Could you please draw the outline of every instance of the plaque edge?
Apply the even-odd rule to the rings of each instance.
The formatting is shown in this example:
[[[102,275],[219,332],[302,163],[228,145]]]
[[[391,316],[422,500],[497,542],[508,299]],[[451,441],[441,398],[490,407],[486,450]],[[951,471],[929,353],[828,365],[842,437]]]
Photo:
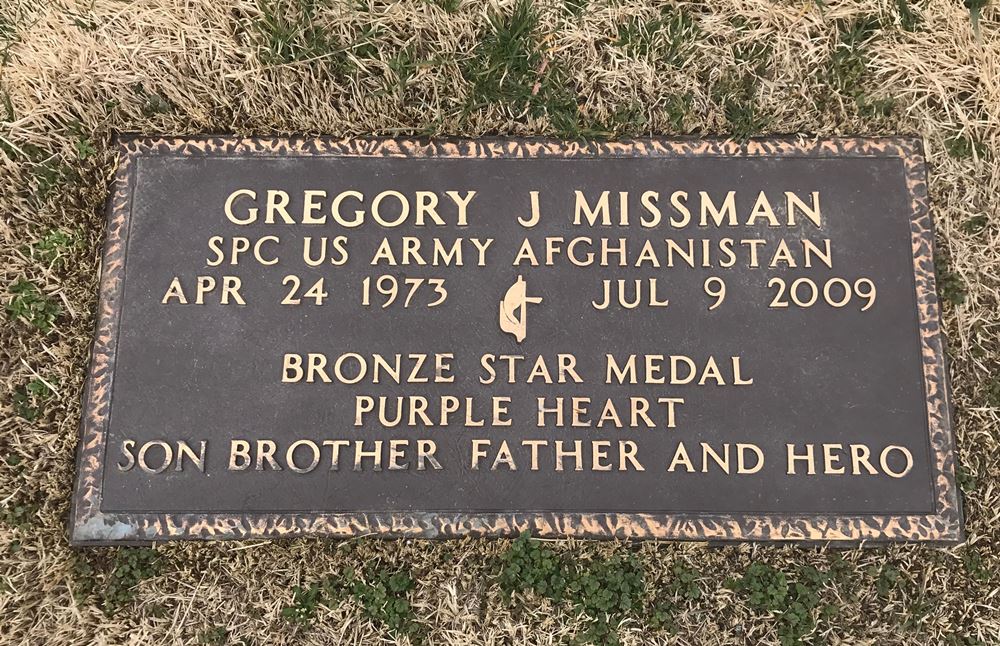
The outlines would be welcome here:
[[[934,225],[931,217],[922,139],[914,136],[852,137],[769,137],[740,141],[718,138],[648,138],[618,141],[564,141],[542,138],[503,138],[462,139],[211,136],[163,137],[121,133],[114,137],[119,153],[106,207],[106,225],[94,336],[85,384],[69,522],[69,545],[147,544],[166,540],[267,539],[305,536],[339,538],[361,537],[441,539],[466,536],[505,537],[533,530],[531,534],[551,538],[774,542],[851,545],[914,542],[955,546],[965,541],[964,516],[954,470],[957,454],[940,308],[936,291]],[[207,513],[180,514],[105,513],[101,510],[104,460],[127,238],[135,179],[136,160],[145,155],[230,155],[389,157],[529,158],[536,157],[796,157],[803,158],[900,157],[903,162],[913,246],[913,261],[935,492],[936,513],[924,515],[852,515],[567,513],[446,513],[411,511],[404,513]]]

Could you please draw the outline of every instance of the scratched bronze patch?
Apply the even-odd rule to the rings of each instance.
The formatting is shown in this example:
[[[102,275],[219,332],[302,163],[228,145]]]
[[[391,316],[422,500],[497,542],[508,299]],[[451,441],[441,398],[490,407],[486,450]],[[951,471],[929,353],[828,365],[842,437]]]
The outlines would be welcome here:
[[[468,535],[663,539],[821,541],[961,541],[963,534],[933,257],[933,235],[920,140],[904,138],[804,140],[591,142],[292,138],[123,138],[110,196],[97,325],[84,402],[71,528],[73,544],[299,536],[454,537]]]

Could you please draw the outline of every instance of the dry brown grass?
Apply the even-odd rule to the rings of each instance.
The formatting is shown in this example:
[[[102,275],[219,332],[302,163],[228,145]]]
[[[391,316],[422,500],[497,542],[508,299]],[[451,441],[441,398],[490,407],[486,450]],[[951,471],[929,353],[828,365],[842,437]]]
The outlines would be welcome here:
[[[341,46],[297,47],[288,63],[268,54],[260,4],[252,0],[0,0],[0,287],[8,304],[14,283],[27,278],[62,311],[49,334],[6,316],[0,330],[0,505],[24,510],[11,522],[0,521],[0,644],[193,644],[213,625],[230,629],[230,643],[267,644],[373,643],[393,640],[349,601],[320,608],[313,627],[297,628],[280,617],[294,586],[364,563],[412,567],[418,582],[412,604],[432,643],[477,644],[564,643],[580,626],[567,609],[533,597],[507,604],[495,583],[491,557],[507,549],[504,541],[415,542],[329,541],[165,545],[157,548],[165,564],[161,574],[138,584],[134,599],[108,618],[84,590],[89,581],[104,585],[116,550],[70,551],[66,534],[81,386],[93,322],[110,138],[114,131],[174,134],[211,132],[360,134],[553,135],[569,121],[584,130],[622,134],[726,134],[745,127],[765,133],[865,134],[912,133],[925,137],[939,247],[947,259],[949,296],[963,285],[968,294],[945,305],[969,541],[952,550],[908,546],[839,552],[852,572],[827,583],[822,594],[840,609],[811,639],[832,644],[1000,644],[1000,546],[1000,410],[1000,27],[997,8],[984,9],[979,43],[959,0],[908,1],[923,20],[918,31],[901,30],[895,1],[802,3],[732,0],[686,5],[699,29],[680,68],[644,53],[615,46],[619,24],[656,17],[662,2],[591,2],[578,17],[558,3],[539,3],[540,22],[532,37],[547,60],[546,79],[535,98],[477,107],[468,76],[491,5],[465,0],[453,15],[429,2],[321,2],[313,21]],[[584,556],[636,549],[653,587],[668,579],[674,562],[697,570],[704,594],[678,612],[678,633],[653,633],[638,619],[618,630],[624,643],[729,644],[776,643],[775,621],[754,611],[722,582],[759,560],[789,572],[806,563],[828,570],[835,553],[815,548],[646,544],[631,548],[616,544],[559,543],[557,550]],[[840,25],[870,13],[884,22],[862,54],[868,68],[858,81],[832,87],[829,72]],[[53,388],[32,422],[17,413],[15,393],[35,379]],[[35,252],[54,228],[78,236],[56,259]],[[391,62],[409,45],[419,61],[401,84]],[[881,596],[874,585],[887,564],[901,571],[902,581]],[[945,143],[958,135],[982,144],[967,156],[949,154]],[[864,100],[895,99],[891,114],[858,108],[857,91]],[[756,42],[770,47],[767,56],[735,56]],[[748,99],[758,108],[746,123]]]

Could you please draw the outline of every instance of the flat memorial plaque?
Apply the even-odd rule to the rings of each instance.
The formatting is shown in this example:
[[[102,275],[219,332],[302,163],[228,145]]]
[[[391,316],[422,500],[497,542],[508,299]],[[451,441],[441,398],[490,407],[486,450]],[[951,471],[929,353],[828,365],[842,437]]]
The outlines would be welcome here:
[[[124,138],[109,206],[97,328],[85,400],[71,531],[74,544],[193,538],[516,535],[718,540],[955,541],[963,538],[921,142],[902,138],[872,139],[578,143],[514,140],[459,141],[205,138],[173,139]]]

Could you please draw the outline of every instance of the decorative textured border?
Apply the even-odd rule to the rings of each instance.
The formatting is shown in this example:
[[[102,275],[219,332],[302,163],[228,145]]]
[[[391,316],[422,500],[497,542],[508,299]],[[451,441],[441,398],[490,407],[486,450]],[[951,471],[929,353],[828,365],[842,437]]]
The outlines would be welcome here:
[[[95,338],[84,399],[76,485],[71,514],[71,543],[75,545],[179,539],[277,538],[304,535],[339,537],[360,536],[441,538],[471,535],[508,536],[527,530],[540,537],[724,540],[832,541],[840,542],[905,541],[959,542],[964,539],[961,507],[955,480],[954,447],[943,343],[933,261],[933,237],[921,140],[914,138],[767,139],[738,143],[731,140],[642,140],[623,142],[562,142],[547,140],[455,140],[207,137],[187,138],[121,137],[118,141],[120,155],[107,210],[107,225]],[[678,158],[711,156],[820,158],[825,157],[875,157],[901,158],[910,200],[913,259],[936,508],[935,514],[896,516],[864,515],[768,515],[528,512],[524,513],[391,513],[171,514],[105,513],[101,511],[104,449],[109,417],[128,230],[137,158],[154,155],[205,156],[219,155],[318,156],[435,158],[603,158],[626,157]]]

